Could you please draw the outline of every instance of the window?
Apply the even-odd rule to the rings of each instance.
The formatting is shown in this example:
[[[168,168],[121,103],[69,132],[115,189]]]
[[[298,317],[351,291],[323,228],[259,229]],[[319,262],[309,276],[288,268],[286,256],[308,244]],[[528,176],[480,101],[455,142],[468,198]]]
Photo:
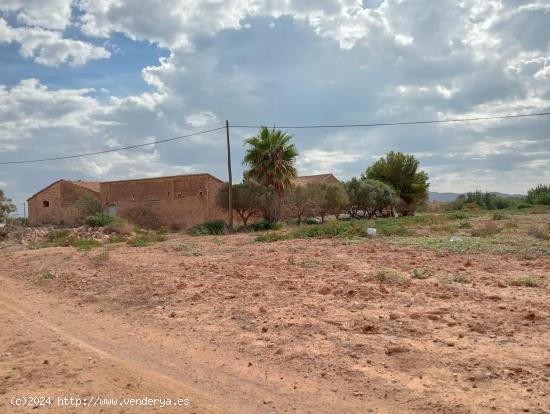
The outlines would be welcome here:
[[[199,195],[201,198],[204,194],[204,192],[203,191],[199,191]]]
[[[49,207],[49,201],[47,200],[43,200],[43,207]]]

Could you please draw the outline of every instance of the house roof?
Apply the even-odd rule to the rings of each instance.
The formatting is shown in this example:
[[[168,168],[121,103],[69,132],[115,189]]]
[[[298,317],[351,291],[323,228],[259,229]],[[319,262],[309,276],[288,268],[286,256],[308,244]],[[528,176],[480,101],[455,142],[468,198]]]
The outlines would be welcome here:
[[[201,176],[207,176],[213,179],[222,183],[223,181],[216,177],[208,173],[194,173],[192,174],[185,174],[170,176],[150,177],[146,178],[128,179],[109,181],[102,181],[101,184],[116,183],[125,182],[146,181],[150,181],[163,179],[178,178],[183,178]]]
[[[100,189],[100,182],[86,181],[76,180],[78,181],[67,181],[78,186],[82,187],[86,189],[94,192],[99,193]]]
[[[339,180],[331,173],[327,173],[323,174],[304,176],[299,176],[292,180],[293,184],[299,186],[305,186],[310,184],[332,182]]]
[[[61,179],[56,181],[41,189],[28,198],[27,201],[33,198],[44,191],[55,185],[59,183],[64,182],[79,186],[93,192],[99,193],[99,182],[81,181],[74,181]]]

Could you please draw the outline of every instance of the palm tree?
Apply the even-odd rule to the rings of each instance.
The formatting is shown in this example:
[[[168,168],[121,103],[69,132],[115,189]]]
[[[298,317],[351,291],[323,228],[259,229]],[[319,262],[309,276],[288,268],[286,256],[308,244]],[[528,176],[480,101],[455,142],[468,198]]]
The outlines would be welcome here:
[[[269,189],[273,189],[281,200],[285,192],[291,185],[292,179],[296,177],[297,173],[295,166],[295,160],[298,155],[295,145],[291,143],[292,136],[280,130],[272,129],[270,130],[266,127],[262,127],[258,135],[250,138],[245,141],[249,146],[246,151],[243,163],[249,167],[245,174],[246,178],[249,178],[263,185]]]

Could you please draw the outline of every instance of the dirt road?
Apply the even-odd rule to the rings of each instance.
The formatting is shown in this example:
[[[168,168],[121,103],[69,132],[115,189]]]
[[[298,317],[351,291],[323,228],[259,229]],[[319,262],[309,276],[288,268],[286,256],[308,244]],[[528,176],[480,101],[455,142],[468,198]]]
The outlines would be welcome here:
[[[515,412],[550,413],[550,317],[549,279],[550,261],[547,257],[527,258],[511,255],[445,255],[404,247],[396,249],[381,239],[355,244],[330,240],[299,240],[264,244],[254,243],[248,234],[222,238],[179,236],[147,248],[120,246],[104,252],[76,252],[72,247],[4,252],[0,268],[0,412],[25,412],[48,411],[48,407],[13,407],[11,397],[25,396],[76,397],[83,399],[118,398],[119,405],[108,407],[50,407],[51,412],[144,412],[329,413],[340,412],[361,413],[438,412],[442,413]],[[414,268],[423,268],[433,277],[394,284],[372,279],[374,270],[387,266],[407,274]],[[154,398],[187,399],[190,404],[174,407],[120,405],[120,398]],[[542,283],[536,288],[514,286],[508,282],[527,272]]]

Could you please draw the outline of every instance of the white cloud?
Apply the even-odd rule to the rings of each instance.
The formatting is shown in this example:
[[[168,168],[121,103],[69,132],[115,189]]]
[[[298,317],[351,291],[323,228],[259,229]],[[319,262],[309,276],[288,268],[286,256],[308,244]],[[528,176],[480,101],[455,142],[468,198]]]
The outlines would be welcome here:
[[[4,11],[15,16],[18,23],[30,26],[36,26],[48,29],[64,30],[69,25],[71,17],[71,6],[72,0],[3,0],[0,6],[0,11]]]
[[[103,59],[110,57],[110,52],[102,47],[98,47],[84,41],[63,38],[62,33],[58,31],[50,30],[34,27],[22,27],[16,28],[9,26],[5,20],[0,17],[0,43],[7,43],[16,42],[20,44],[20,54],[26,58],[32,58],[37,63],[49,66],[58,66],[59,64],[66,63],[72,66],[80,66],[91,60]]]

